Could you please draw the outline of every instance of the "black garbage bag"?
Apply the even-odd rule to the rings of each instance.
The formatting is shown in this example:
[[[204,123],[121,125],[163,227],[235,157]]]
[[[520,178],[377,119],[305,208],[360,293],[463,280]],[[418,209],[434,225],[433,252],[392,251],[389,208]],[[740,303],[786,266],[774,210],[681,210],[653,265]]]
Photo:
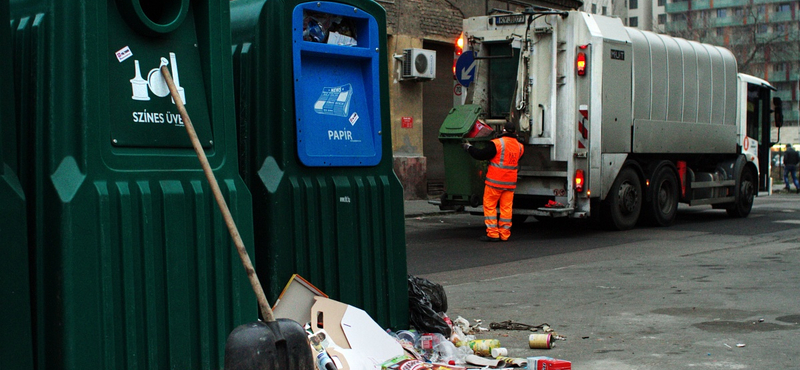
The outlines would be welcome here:
[[[411,275],[408,275],[409,279],[409,283],[412,283],[418,286],[422,291],[428,295],[432,307],[435,312],[447,312],[448,306],[446,294],[442,285],[423,278],[415,277]]]
[[[438,313],[441,312],[446,312],[447,306],[446,296],[443,287],[426,279],[415,277],[408,274],[408,287],[409,303],[410,323],[418,330],[425,333],[439,333],[449,337],[451,334],[451,328]]]

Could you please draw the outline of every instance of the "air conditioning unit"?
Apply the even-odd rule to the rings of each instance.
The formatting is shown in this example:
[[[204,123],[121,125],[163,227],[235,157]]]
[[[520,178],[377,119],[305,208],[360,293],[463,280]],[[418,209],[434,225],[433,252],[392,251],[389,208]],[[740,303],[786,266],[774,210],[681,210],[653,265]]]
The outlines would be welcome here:
[[[409,80],[430,80],[435,78],[436,54],[435,50],[431,50],[412,48],[404,49],[403,60],[403,64],[402,79]]]

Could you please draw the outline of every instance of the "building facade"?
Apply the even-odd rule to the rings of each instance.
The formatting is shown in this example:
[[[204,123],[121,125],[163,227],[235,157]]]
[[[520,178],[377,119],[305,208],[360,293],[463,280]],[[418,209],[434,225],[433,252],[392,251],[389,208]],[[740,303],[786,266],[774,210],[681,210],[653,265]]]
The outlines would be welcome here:
[[[737,58],[739,71],[767,80],[778,90],[773,95],[783,100],[784,124],[780,131],[776,126],[772,130],[773,141],[777,143],[800,143],[800,45],[800,23],[798,16],[800,0],[692,0],[684,1],[662,0],[645,0],[650,4],[644,5],[638,0],[621,0],[625,5],[617,15],[629,26],[725,47],[733,52]]]
[[[455,43],[461,33],[463,19],[498,12],[519,11],[535,4],[552,8],[569,9],[580,5],[579,0],[546,0],[530,1],[508,0],[377,0],[387,11],[389,68],[394,168],[404,188],[404,199],[425,199],[435,197],[444,191],[444,165],[442,144],[438,140],[439,128],[453,105],[455,81],[453,76]],[[410,48],[436,51],[435,79],[402,79],[404,51]],[[611,0],[595,0],[594,6],[595,10],[611,13]]]

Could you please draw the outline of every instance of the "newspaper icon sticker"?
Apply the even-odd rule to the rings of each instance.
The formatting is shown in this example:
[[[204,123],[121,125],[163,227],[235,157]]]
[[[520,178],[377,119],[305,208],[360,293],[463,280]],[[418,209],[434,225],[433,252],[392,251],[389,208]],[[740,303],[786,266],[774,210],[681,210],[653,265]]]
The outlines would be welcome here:
[[[320,96],[314,105],[314,111],[319,114],[343,117],[347,117],[349,113],[350,102],[353,94],[353,89],[351,84],[347,84],[335,87],[324,87]]]

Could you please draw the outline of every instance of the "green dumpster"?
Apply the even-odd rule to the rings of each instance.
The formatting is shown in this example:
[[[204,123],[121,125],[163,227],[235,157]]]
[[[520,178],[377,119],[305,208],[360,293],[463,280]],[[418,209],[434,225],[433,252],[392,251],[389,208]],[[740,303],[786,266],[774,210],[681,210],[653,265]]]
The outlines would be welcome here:
[[[21,166],[19,154],[18,133],[14,103],[13,78],[11,54],[7,52],[0,56],[0,203],[2,207],[0,214],[0,230],[2,259],[0,258],[0,313],[0,324],[3,334],[0,340],[0,367],[11,369],[30,370],[34,368],[32,341],[31,300],[28,247],[27,240],[27,201],[19,179]],[[3,26],[0,30],[0,50],[11,50],[11,41],[10,28]],[[9,24],[9,2],[1,2],[0,7],[0,21]]]
[[[408,328],[407,276],[402,186],[392,168],[391,130],[389,113],[385,10],[375,1],[355,0],[337,2],[315,1],[238,0],[231,3],[234,68],[242,176],[253,194],[257,270],[270,300],[275,301],[293,274],[297,273],[311,282],[332,298],[365,310],[380,326],[396,328]]]
[[[20,147],[26,170],[19,177],[27,200],[33,331],[32,349],[37,369],[222,369],[225,343],[231,329],[258,318],[256,301],[225,224],[159,69],[160,65],[168,66],[245,242],[253,254],[252,200],[238,171],[230,53],[229,2],[205,0],[135,0],[89,1],[15,0],[10,3],[13,55]]]
[[[462,147],[462,143],[467,141],[479,148],[489,145],[493,136],[468,137],[482,111],[480,106],[471,104],[453,107],[440,128],[439,139],[443,146],[443,155],[445,167],[445,193],[442,195],[440,209],[451,209],[463,206],[478,207],[482,202],[484,182],[488,161],[475,161]]]

